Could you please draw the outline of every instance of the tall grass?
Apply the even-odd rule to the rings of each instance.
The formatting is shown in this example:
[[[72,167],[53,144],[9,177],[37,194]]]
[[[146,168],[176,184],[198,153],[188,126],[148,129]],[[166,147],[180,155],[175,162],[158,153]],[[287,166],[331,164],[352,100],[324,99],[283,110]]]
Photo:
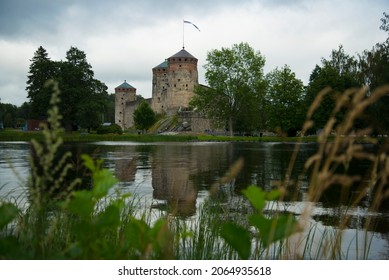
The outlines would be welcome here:
[[[299,218],[299,222],[304,232],[309,234],[300,234],[297,243],[305,244],[302,257],[320,259],[341,259],[347,257],[347,253],[342,250],[343,235],[352,216],[351,212],[368,194],[372,197],[368,212],[376,212],[382,202],[389,197],[388,179],[389,173],[389,159],[387,155],[387,143],[380,143],[378,151],[368,150],[364,146],[368,144],[377,145],[377,140],[369,136],[373,131],[373,127],[356,127],[357,122],[364,119],[366,110],[381,98],[389,93],[389,86],[384,86],[371,93],[365,88],[347,90],[338,97],[334,108],[318,139],[319,146],[317,152],[305,162],[305,173],[309,174],[308,201],[304,210]],[[321,239],[317,250],[312,256],[311,252],[313,236],[317,234],[317,229],[310,223],[313,211],[320,198],[330,188],[340,188],[340,193],[346,195],[354,188],[358,189],[358,194],[352,197],[347,208],[340,213],[338,227],[333,230],[328,229],[320,233]],[[356,248],[361,248],[362,252],[357,252],[357,257],[368,258],[371,239],[368,232],[372,217],[368,216],[365,224],[364,235],[361,239],[357,233],[355,238]],[[329,93],[331,89],[326,89],[319,93],[308,111],[306,121],[303,127],[303,135],[314,125],[312,118],[316,109],[320,106],[322,98]],[[349,174],[350,166],[352,161],[370,161],[370,168],[366,170],[366,174]],[[290,163],[286,179],[281,185],[284,189],[290,182],[291,172],[299,150],[299,145],[297,145]],[[344,117],[338,119],[342,113]],[[359,242],[362,238],[362,247]]]

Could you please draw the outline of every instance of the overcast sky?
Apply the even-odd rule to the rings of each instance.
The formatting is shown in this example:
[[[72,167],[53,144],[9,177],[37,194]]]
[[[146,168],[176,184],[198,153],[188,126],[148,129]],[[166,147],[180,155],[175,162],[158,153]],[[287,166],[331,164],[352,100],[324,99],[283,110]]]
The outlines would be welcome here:
[[[97,78],[106,84],[110,93],[125,80],[138,89],[137,93],[151,98],[152,68],[180,50],[183,44],[183,20],[191,21],[199,27],[200,32],[189,24],[185,24],[185,49],[198,58],[199,82],[205,84],[203,67],[209,50],[230,47],[236,43],[245,42],[266,57],[265,73],[287,64],[305,84],[316,64],[320,64],[322,57],[328,58],[332,50],[343,44],[346,53],[354,55],[372,47],[376,43],[386,40],[386,34],[379,29],[383,12],[389,12],[389,0],[255,0],[211,0],[188,1],[180,0],[113,0],[107,1],[77,0],[0,0],[0,94],[1,102],[19,105],[28,100],[25,89],[30,60],[39,46],[44,46],[52,60],[63,60],[71,45],[85,52]]]

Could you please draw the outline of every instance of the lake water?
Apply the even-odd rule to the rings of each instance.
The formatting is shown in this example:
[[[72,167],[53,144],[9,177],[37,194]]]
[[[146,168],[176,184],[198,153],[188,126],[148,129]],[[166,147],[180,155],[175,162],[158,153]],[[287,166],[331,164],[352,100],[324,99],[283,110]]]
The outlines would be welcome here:
[[[112,171],[119,180],[117,187],[120,191],[134,193],[153,209],[170,212],[184,217],[195,217],[200,204],[209,196],[210,187],[220,180],[238,158],[244,159],[244,166],[240,173],[224,188],[225,202],[231,204],[233,210],[234,203],[241,203],[242,199],[240,191],[249,185],[253,184],[269,190],[280,180],[284,178],[294,147],[294,143],[250,143],[242,142],[234,143],[202,142],[178,143],[161,143],[100,142],[90,143],[65,144],[65,149],[70,150],[75,154],[88,153],[94,157],[104,159],[104,165]],[[361,258],[361,248],[366,240],[369,245],[369,259],[389,259],[389,209],[384,207],[378,212],[370,213],[367,199],[352,209],[348,208],[349,197],[340,195],[340,191],[335,188],[326,192],[315,206],[309,222],[316,228],[318,233],[334,228],[339,222],[339,214],[346,209],[352,215],[344,234],[344,243],[342,247],[347,253],[347,258],[354,259]],[[30,145],[25,142],[0,142],[0,197],[17,200],[19,205],[26,203],[24,190],[29,173],[29,161]],[[286,196],[285,201],[277,206],[298,216],[306,206],[307,176],[301,174],[305,160],[317,150],[317,144],[302,144],[299,155],[295,164],[292,176],[300,179],[299,189],[293,191],[294,195]],[[374,222],[364,234],[363,228],[367,217],[373,217]],[[367,167],[360,163],[352,168],[354,173],[363,172]]]

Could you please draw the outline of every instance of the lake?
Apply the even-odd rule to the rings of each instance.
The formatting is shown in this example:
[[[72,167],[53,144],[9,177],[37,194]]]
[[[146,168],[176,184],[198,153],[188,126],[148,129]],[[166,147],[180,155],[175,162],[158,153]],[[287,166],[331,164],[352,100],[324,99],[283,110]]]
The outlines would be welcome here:
[[[72,151],[74,155],[85,153],[104,160],[104,166],[112,171],[119,180],[116,188],[122,192],[129,192],[137,196],[146,207],[180,216],[184,219],[195,217],[200,206],[209,195],[210,187],[218,182],[238,159],[242,158],[244,163],[243,168],[231,182],[221,186],[222,198],[219,202],[228,204],[232,212],[243,199],[240,191],[250,185],[256,185],[270,191],[285,176],[291,155],[295,147],[294,143],[204,142],[170,143],[100,142],[95,143],[81,143],[65,144],[64,149]],[[344,232],[342,248],[346,253],[345,258],[354,259],[361,258],[361,246],[370,245],[368,259],[389,259],[389,209],[385,207],[374,213],[369,211],[369,198],[363,199],[357,206],[350,208],[348,204],[350,197],[342,195],[339,189],[333,188],[325,192],[313,209],[309,222],[318,232],[317,240],[320,240],[320,232],[335,228],[339,223],[340,212],[347,210],[351,217]],[[16,200],[19,206],[26,203],[25,191],[26,181],[29,175],[29,164],[30,145],[25,142],[0,142],[0,197]],[[307,205],[306,196],[309,175],[302,173],[304,162],[317,150],[317,143],[302,144],[292,174],[293,178],[299,179],[298,188],[291,187],[283,202],[276,204],[279,209],[293,213],[298,217]],[[352,172],[359,173],[364,172],[367,167],[361,162],[353,166]],[[373,222],[364,233],[364,225],[367,217],[372,217]],[[350,196],[357,191],[351,190]]]

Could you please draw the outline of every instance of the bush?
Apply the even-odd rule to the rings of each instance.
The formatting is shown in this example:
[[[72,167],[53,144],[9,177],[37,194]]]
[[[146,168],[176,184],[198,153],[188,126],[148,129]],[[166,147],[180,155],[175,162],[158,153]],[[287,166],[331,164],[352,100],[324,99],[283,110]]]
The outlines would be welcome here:
[[[116,124],[112,124],[108,126],[101,126],[96,130],[97,134],[122,134],[122,130],[120,126]]]

